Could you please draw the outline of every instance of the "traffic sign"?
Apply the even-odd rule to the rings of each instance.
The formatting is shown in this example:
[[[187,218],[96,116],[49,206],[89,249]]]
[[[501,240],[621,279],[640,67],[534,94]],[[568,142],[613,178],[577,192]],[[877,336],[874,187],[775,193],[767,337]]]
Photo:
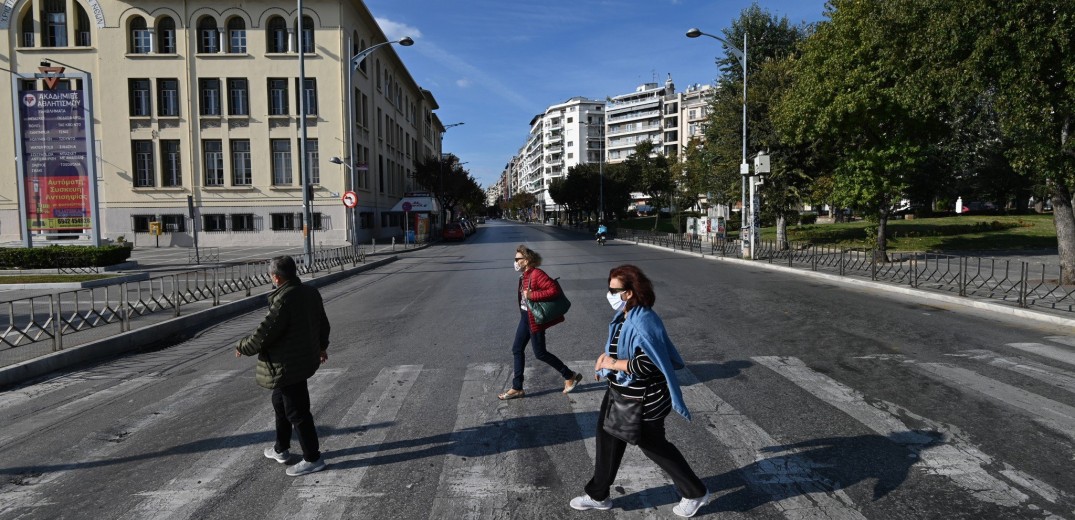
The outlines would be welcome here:
[[[347,191],[342,195],[342,200],[345,206],[349,208],[353,208],[357,206],[358,201],[358,197],[356,193],[352,191]]]
[[[412,208],[411,202],[407,201],[402,204],[402,208],[404,212],[410,212]]]

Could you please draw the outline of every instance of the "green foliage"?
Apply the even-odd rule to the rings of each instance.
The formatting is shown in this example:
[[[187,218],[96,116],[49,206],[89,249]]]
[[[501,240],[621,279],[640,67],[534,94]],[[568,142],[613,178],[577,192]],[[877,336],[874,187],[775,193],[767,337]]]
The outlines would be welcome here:
[[[126,246],[112,246],[95,247],[89,246],[53,246],[34,248],[0,248],[0,268],[38,269],[64,267],[100,267],[118,264],[126,261],[130,256],[132,250]]]
[[[416,184],[434,195],[444,211],[454,208],[472,214],[480,212],[484,204],[485,195],[479,184],[460,163],[459,158],[450,154],[441,158],[432,155],[415,161],[413,174]]]

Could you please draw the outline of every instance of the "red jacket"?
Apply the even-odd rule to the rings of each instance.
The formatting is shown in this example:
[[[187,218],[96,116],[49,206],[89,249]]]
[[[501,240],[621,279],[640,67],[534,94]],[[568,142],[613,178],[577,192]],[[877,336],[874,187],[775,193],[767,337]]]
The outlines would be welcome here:
[[[529,289],[530,300],[537,301],[546,301],[554,299],[558,294],[559,290],[557,285],[552,278],[539,268],[525,270],[519,281],[519,288],[517,292],[517,297],[521,306],[522,304],[521,290]],[[531,333],[545,330],[566,320],[563,316],[541,325],[536,323],[532,314],[528,309],[527,313]]]

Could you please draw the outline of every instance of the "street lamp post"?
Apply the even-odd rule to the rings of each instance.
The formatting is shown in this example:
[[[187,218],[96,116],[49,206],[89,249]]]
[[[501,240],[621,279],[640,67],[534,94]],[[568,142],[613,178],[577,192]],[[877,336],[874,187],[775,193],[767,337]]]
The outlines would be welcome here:
[[[754,258],[754,250],[745,244],[754,242],[754,235],[757,231],[753,222],[747,228],[747,188],[749,172],[749,166],[747,162],[747,36],[744,30],[742,51],[723,38],[703,32],[697,28],[691,28],[685,35],[690,38],[696,38],[700,36],[707,36],[717,40],[724,44],[729,50],[740,62],[742,66],[743,83],[742,122],[742,159],[740,167],[741,183],[741,224],[740,241],[744,248],[744,257]],[[749,243],[744,236],[745,232],[752,234]]]
[[[353,130],[355,117],[353,105],[352,77],[357,71],[364,60],[376,50],[381,47],[395,43],[404,46],[411,46],[415,42],[409,37],[404,37],[398,40],[383,42],[369,47],[359,52],[350,58],[347,71],[345,75],[345,85],[347,105],[347,135],[349,151],[346,156],[348,162],[344,163],[336,156],[329,162],[346,165],[349,171],[350,189],[354,192],[357,188],[357,181],[354,160],[356,153]],[[350,209],[352,230],[351,237],[352,247],[358,244],[358,236],[356,219],[357,207]],[[353,49],[353,42],[349,37],[348,42],[348,53]],[[375,191],[373,197],[379,196]]]

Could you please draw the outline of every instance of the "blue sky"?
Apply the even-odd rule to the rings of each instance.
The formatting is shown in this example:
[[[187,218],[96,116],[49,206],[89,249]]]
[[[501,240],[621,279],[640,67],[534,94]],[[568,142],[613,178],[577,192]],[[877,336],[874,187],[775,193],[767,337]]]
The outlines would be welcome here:
[[[394,47],[416,81],[434,94],[440,107],[437,112],[443,124],[466,123],[446,131],[443,151],[456,154],[483,188],[492,185],[528,137],[529,121],[548,107],[578,95],[598,99],[630,92],[644,82],[663,82],[670,73],[678,91],[693,83],[712,83],[718,74],[713,59],[724,51],[718,41],[708,38],[688,39],[684,33],[693,26],[718,36],[752,1],[743,0],[365,0],[368,7],[390,39],[412,36],[414,47]],[[825,0],[776,0],[758,3],[764,9],[795,22],[821,20]]]

